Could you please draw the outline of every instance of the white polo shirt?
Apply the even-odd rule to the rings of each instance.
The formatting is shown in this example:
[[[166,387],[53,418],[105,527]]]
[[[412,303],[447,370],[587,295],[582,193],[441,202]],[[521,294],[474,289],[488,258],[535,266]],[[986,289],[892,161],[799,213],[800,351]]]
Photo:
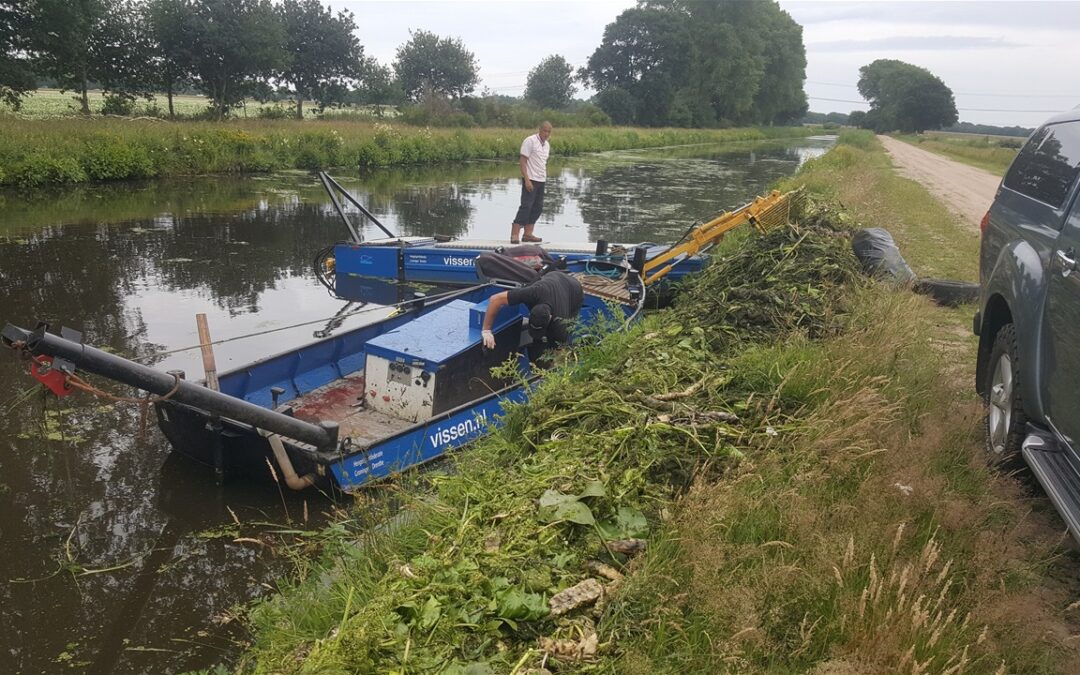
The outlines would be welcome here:
[[[550,149],[550,142],[541,142],[539,134],[534,134],[524,139],[519,154],[527,158],[526,172],[530,180],[538,182],[546,182],[546,164]]]

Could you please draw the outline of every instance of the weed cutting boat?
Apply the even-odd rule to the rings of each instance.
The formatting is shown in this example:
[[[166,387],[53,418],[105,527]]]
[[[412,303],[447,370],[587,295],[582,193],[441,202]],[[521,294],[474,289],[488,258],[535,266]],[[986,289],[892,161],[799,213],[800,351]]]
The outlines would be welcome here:
[[[29,361],[32,375],[60,397],[82,390],[102,394],[82,376],[87,372],[149,392],[158,425],[175,451],[212,466],[219,481],[232,476],[265,476],[270,461],[291,488],[353,491],[376,480],[436,458],[471,441],[499,424],[508,406],[525,400],[538,375],[528,355],[531,342],[522,306],[503,307],[494,322],[495,349],[483,347],[481,329],[489,298],[542,272],[512,260],[505,269],[521,271],[517,278],[490,278],[462,289],[398,302],[389,318],[343,332],[326,331],[318,340],[213,377],[194,383],[181,371],[162,372],[85,344],[80,333],[66,328],[54,335],[44,323],[29,331],[8,323],[0,338]],[[713,245],[724,233],[745,222],[761,229],[787,220],[792,194],[774,193],[689,231],[681,241],[652,256],[641,247],[621,254],[595,252],[577,261],[556,261],[582,282],[585,297],[576,324],[609,330],[627,326],[642,310],[648,288],[684,261]],[[492,368],[509,362],[516,365],[516,374],[504,377],[493,375]],[[470,269],[475,278],[477,254]]]

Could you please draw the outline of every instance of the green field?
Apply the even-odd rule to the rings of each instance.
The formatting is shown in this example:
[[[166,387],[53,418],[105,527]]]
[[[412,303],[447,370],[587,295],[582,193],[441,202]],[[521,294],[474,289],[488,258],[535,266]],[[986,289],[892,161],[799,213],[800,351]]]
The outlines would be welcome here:
[[[40,120],[69,117],[81,114],[80,98],[72,91],[62,93],[52,89],[40,89],[26,96],[18,110],[0,102],[0,112],[26,119]],[[199,95],[178,94],[173,97],[174,112],[176,116],[190,118],[205,114],[209,108],[209,99]],[[278,114],[293,114],[295,101],[284,101],[261,103],[253,101],[237,109],[235,116],[241,118],[258,118],[260,111],[273,111]],[[133,116],[161,117],[168,114],[168,102],[165,95],[160,94],[148,101],[141,98],[136,100]],[[91,112],[100,115],[105,98],[100,91],[89,91],[88,96]],[[350,113],[374,113],[374,106],[363,106],[336,110],[327,110],[326,117]],[[316,119],[314,101],[306,101],[304,105],[305,119]],[[382,106],[380,114],[386,117],[393,117],[396,113],[392,106]]]

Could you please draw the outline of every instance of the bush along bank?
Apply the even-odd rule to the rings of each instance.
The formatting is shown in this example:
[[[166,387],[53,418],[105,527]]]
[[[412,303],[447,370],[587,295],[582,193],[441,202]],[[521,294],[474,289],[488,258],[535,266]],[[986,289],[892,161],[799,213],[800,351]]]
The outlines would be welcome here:
[[[634,576],[641,545],[648,549],[680,493],[697,480],[721,481],[759,453],[768,452],[777,430],[768,424],[778,407],[794,413],[770,391],[755,393],[729,364],[747,349],[800,335],[825,336],[840,330],[845,289],[859,283],[847,239],[826,219],[751,237],[726,258],[715,262],[686,289],[679,309],[656,313],[627,333],[616,333],[578,348],[570,365],[551,372],[529,402],[509,413],[505,427],[453,458],[453,471],[427,476],[424,484],[393,492],[408,513],[391,527],[359,532],[344,531],[326,548],[320,567],[279,596],[260,605],[249,616],[258,638],[240,668],[259,672],[296,671],[524,672],[529,668],[573,668],[597,660],[610,664],[629,646],[604,635],[620,606],[618,587]]]
[[[527,129],[433,129],[381,123],[262,121],[220,123],[82,119],[35,121],[0,117],[0,185],[33,186],[190,175],[265,172],[290,169],[308,170],[341,167],[406,165],[484,159],[515,159]],[[559,128],[551,141],[554,154],[569,155],[599,151],[806,136],[811,131],[801,128],[758,128],[714,130],[603,128]]]

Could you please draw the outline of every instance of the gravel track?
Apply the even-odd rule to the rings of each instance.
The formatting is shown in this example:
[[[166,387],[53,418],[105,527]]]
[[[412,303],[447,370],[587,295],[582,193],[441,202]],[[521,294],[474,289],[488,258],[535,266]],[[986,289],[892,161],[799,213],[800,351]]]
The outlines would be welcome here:
[[[966,165],[887,136],[879,135],[878,139],[882,142],[899,173],[920,183],[925,187],[959,217],[962,223],[976,229],[993,200],[1001,178],[984,170]]]

